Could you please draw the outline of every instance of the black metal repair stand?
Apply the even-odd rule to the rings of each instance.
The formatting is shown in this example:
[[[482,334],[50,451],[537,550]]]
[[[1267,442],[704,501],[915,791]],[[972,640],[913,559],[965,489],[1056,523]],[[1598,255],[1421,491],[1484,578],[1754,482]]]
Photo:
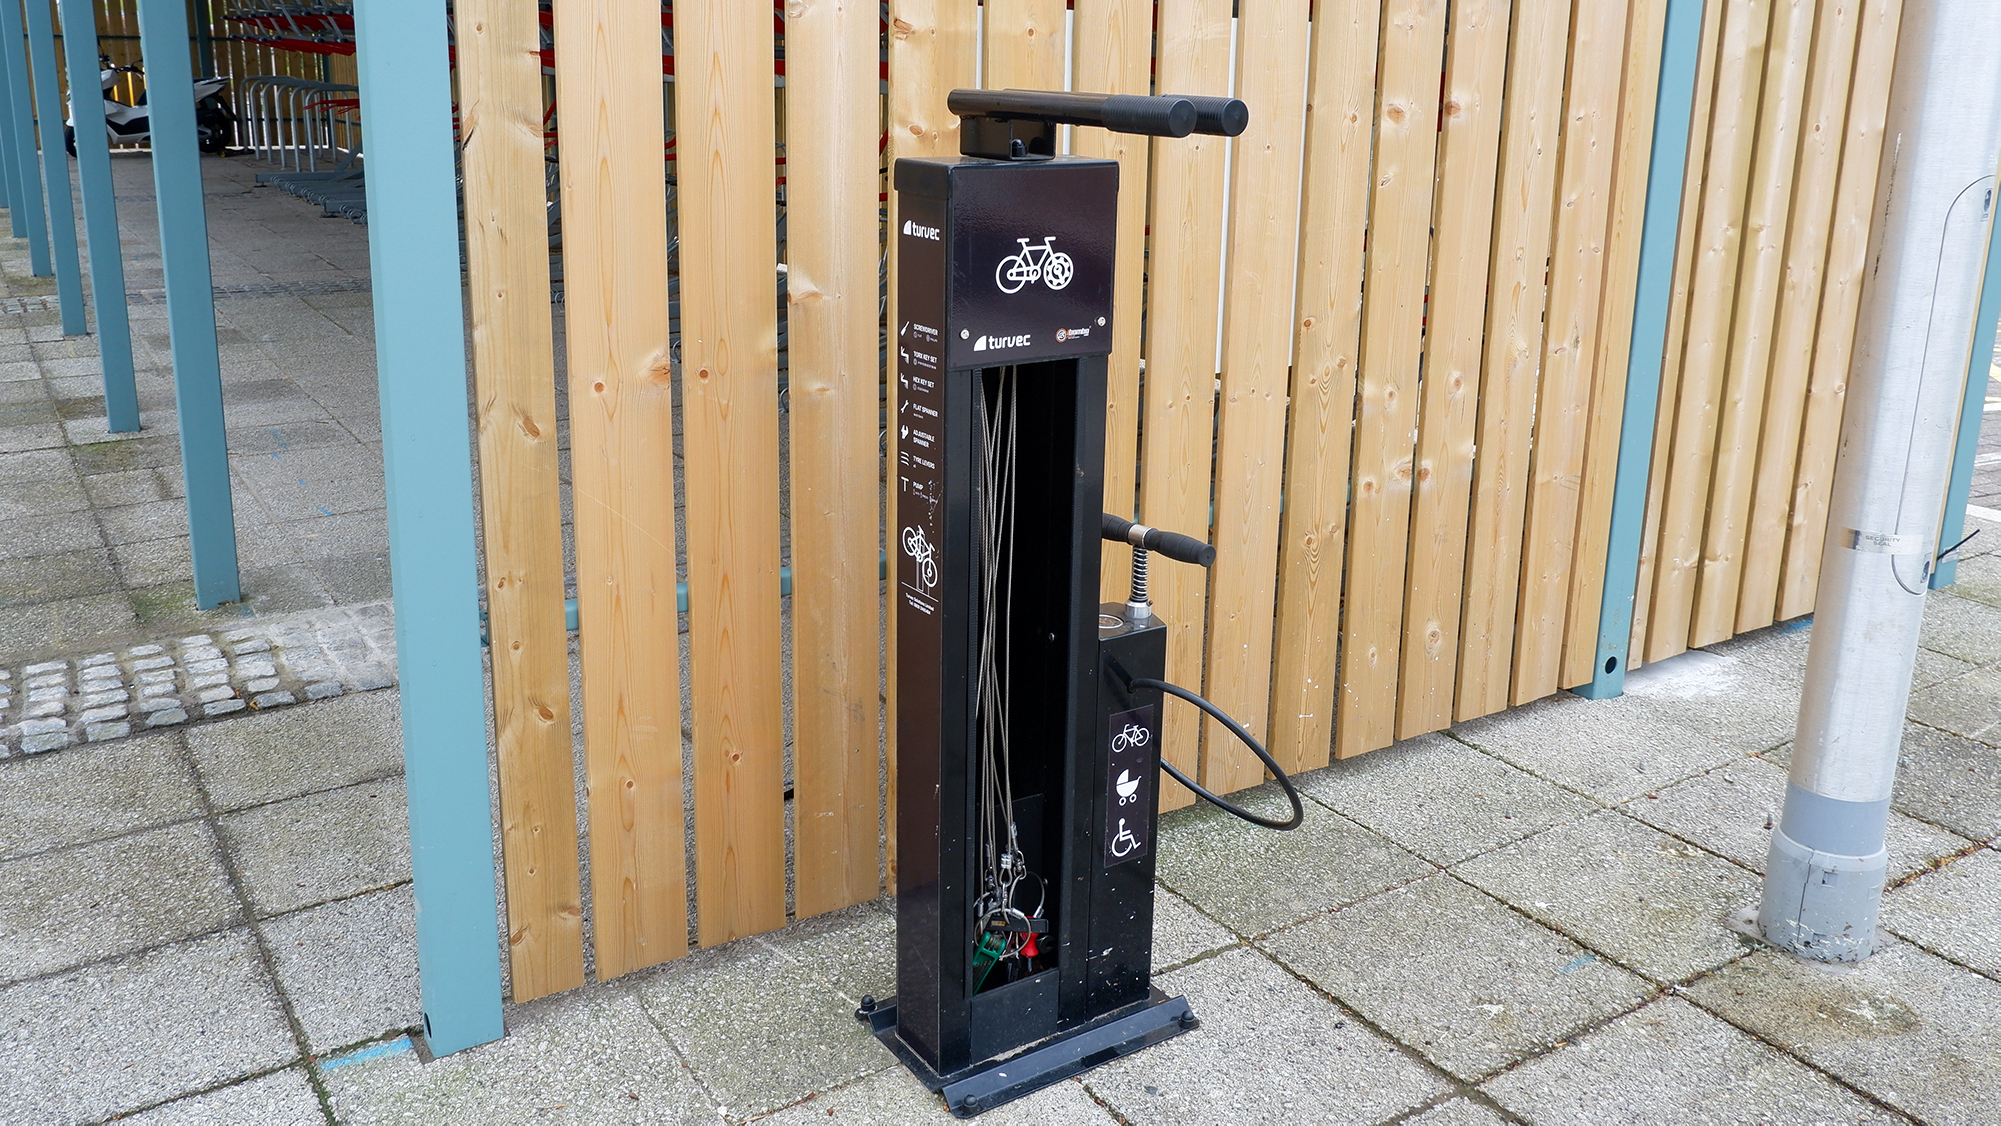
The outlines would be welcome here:
[[[898,997],[856,1013],[901,1060],[964,1118],[1195,1027],[1189,1004],[1150,987],[1161,692],[1129,684],[1164,672],[1165,630],[1157,619],[1098,601],[1107,366],[1113,323],[1117,163],[1052,156],[1059,122],[1167,136],[1242,131],[1243,104],[1225,99],[1115,97],[1013,91],[954,91],[966,159],[896,161],[898,271],[894,601],[898,627]],[[997,814],[982,804],[982,747],[1005,746],[1012,874],[1032,877],[997,903],[981,867]],[[1011,490],[1009,523],[983,524],[984,507]],[[983,675],[1005,686],[1000,697],[982,695]]]

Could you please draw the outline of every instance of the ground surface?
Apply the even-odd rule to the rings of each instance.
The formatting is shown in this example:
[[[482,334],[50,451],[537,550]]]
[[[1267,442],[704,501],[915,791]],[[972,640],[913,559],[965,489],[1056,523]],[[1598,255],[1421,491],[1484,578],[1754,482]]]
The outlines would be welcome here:
[[[18,242],[0,246],[0,699],[0,910],[0,1124],[687,1122],[942,1122],[943,1110],[850,1017],[861,996],[893,992],[891,905],[871,903],[507,1011],[508,1039],[432,1061],[421,1050],[393,644],[387,643],[379,454],[365,293],[301,293],[366,278],[362,231],[247,180],[256,167],[208,162],[218,286],[289,285],[295,291],[217,296],[248,603],[223,615],[191,607],[162,319],[135,303],[148,437],[108,440],[89,338],[61,340]],[[1795,622],[1638,671],[1611,702],[1562,696],[1302,776],[1309,820],[1282,837],[1195,808],[1164,819],[1156,936],[1157,985],[1187,997],[1204,1021],[1198,1030],[984,1116],[993,1123],[1882,1123],[1993,1124],[2001,1061],[2001,557],[1979,553],[1961,565],[1959,586],[1931,595],[1895,807],[1882,953],[1859,968],[1804,966],[1739,936],[1731,916],[1756,902],[1811,630]],[[120,163],[136,290],[158,286],[142,163]],[[54,701],[61,723],[30,751],[20,717]],[[86,720],[86,699],[122,693],[127,718]],[[1995,495],[1990,464],[1974,497]]]

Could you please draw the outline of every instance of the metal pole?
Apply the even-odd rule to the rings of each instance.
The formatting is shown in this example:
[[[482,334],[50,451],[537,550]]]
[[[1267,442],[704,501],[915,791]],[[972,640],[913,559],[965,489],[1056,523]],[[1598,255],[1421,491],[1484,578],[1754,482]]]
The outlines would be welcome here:
[[[2001,240],[1991,236],[1959,422],[1950,482],[1948,486],[1938,546],[1941,553],[1952,548],[1967,534],[1966,516],[1987,391],[1990,384],[1997,324],[2001,317]],[[1957,555],[1941,558],[1929,583],[1934,590],[1956,583]]]
[[[47,0],[25,0],[27,44],[32,67],[32,83],[41,138],[41,170],[46,192],[62,332],[65,336],[85,335],[88,331],[78,253],[78,244],[68,155],[60,141],[64,111],[55,50],[52,14]]]
[[[417,905],[418,969],[427,1040],[438,1055],[499,1038],[503,1031],[484,693],[473,519],[474,503],[445,0],[360,0],[356,3],[359,83],[369,155],[366,183],[377,355],[413,872]]]
[[[22,210],[30,246],[31,271],[34,276],[47,277],[53,273],[48,237],[38,173],[34,171],[37,153],[28,62],[25,53],[25,28],[20,0],[0,0],[0,53],[4,53],[8,85],[6,106],[13,161],[20,182]]]
[[[187,19],[183,0],[139,0],[137,11],[149,92],[152,156],[190,534],[196,602],[204,610],[241,598],[228,462],[201,168],[194,117]]]
[[[10,232],[13,238],[25,238],[29,229],[24,219],[23,187],[16,167],[17,154],[11,126],[12,116],[8,92],[11,88],[5,52],[0,50],[0,188],[4,188],[5,202],[9,211]]]
[[[2001,71],[1992,58],[1992,44],[2001,40],[2001,5],[1989,0],[1912,0],[1904,9],[1877,189],[1877,208],[1834,482],[1814,627],[1782,819],[1770,849],[1758,927],[1768,941],[1808,958],[1855,962],[1872,954],[1886,869],[1885,830],[1976,313],[2001,153]]]
[[[1590,699],[1620,696],[1627,669],[1641,544],[1684,179],[1688,152],[1703,9],[1703,0],[1670,0],[1666,18],[1629,359],[1596,657],[1591,682],[1573,691]]]
[[[83,119],[87,125],[76,132],[77,159],[105,394],[108,429],[115,434],[140,430],[122,253],[106,131],[89,118],[100,101],[91,94],[101,88],[93,0],[60,0],[64,28],[78,32],[63,36],[72,91],[83,91]]]

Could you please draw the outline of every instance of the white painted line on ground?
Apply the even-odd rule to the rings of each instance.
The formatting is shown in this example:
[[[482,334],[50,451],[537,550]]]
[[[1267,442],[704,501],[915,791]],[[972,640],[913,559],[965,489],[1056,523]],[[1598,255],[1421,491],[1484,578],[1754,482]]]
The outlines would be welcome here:
[[[1970,504],[1966,507],[1966,515],[1996,523],[2001,523],[2001,510],[1997,510]]]

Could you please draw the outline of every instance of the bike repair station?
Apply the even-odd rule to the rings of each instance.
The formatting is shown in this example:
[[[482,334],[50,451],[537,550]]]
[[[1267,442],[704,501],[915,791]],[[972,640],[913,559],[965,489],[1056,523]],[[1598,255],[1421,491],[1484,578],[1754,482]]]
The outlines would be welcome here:
[[[1187,1002],[1150,986],[1158,774],[1163,767],[1200,795],[1260,825],[1291,829],[1303,815],[1297,793],[1249,733],[1190,691],[1165,683],[1166,630],[1146,600],[1148,551],[1206,567],[1215,551],[1197,539],[1136,525],[1102,511],[1107,369],[1111,347],[1119,165],[1109,160],[1056,156],[1059,124],[1165,137],[1241,134],[1248,112],[1236,99],[955,90],[947,104],[961,119],[961,160],[898,159],[893,174],[898,197],[896,555],[899,900],[896,999],[865,999],[857,1016],[962,1118],[1182,1033],[1198,1023]],[[1189,700],[1223,722],[1267,763],[1293,802],[1290,820],[1260,819],[1210,795],[1158,757],[1163,693]],[[1133,590],[1127,603],[1098,603],[1101,537],[1133,544]]]

